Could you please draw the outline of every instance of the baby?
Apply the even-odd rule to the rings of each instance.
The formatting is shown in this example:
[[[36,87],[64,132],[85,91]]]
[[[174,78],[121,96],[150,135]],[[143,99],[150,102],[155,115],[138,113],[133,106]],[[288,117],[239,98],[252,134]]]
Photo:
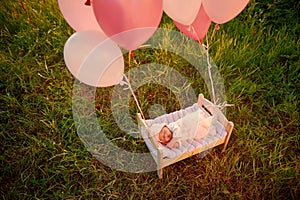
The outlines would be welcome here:
[[[206,136],[208,132],[209,127],[211,126],[212,120],[212,116],[206,118],[199,113],[201,112],[197,110],[196,112],[190,113],[186,115],[182,118],[174,122],[167,124],[163,123],[159,124],[153,124],[150,128],[150,134],[155,137],[156,137],[159,142],[164,145],[170,148],[177,148],[181,146],[181,142],[188,139],[194,139],[198,141]]]

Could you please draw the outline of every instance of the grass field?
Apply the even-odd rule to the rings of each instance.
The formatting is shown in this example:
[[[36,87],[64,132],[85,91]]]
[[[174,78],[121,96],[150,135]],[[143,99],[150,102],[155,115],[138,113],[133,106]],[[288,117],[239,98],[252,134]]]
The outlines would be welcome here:
[[[166,168],[163,179],[158,179],[156,172],[142,173],[131,173],[121,172],[103,165],[86,150],[76,132],[72,111],[72,94],[74,79],[64,64],[63,55],[64,44],[73,31],[62,17],[56,1],[16,0],[14,1],[2,1],[0,5],[1,43],[0,62],[0,139],[1,143],[0,148],[0,194],[3,199],[178,199],[300,199],[300,133],[299,129],[300,93],[300,56],[299,23],[300,3],[296,0],[285,1],[281,0],[253,0],[238,17],[221,26],[211,42],[210,54],[224,79],[227,101],[235,106],[227,108],[227,117],[236,124],[226,152],[222,154],[220,148],[214,148],[204,159],[194,156]],[[105,133],[111,138],[123,137],[112,117],[108,106],[112,88],[97,88],[96,110]],[[143,109],[146,113],[149,105],[161,103],[169,112],[176,108],[176,99],[168,90],[152,85],[137,92]],[[147,54],[137,51],[131,61],[134,65],[159,57],[160,62],[172,65],[168,56],[158,50]],[[200,77],[188,68],[181,67],[185,61],[176,61],[176,66],[187,76],[197,92],[206,91]],[[146,151],[144,142],[125,136],[118,144],[134,151]],[[164,16],[161,26],[176,29],[168,17]],[[137,110],[131,100],[130,110],[133,116]],[[126,57],[125,70],[129,70]]]

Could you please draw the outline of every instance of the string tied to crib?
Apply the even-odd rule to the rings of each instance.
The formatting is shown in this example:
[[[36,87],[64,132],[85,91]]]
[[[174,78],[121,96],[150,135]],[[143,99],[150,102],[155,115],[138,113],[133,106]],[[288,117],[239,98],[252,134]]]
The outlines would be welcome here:
[[[206,33],[206,38],[205,36],[206,42],[206,44],[203,44],[197,33],[192,25],[191,25],[187,28],[193,32],[193,35],[195,35],[199,44],[202,45],[205,49],[206,58],[207,66],[209,77],[210,82],[211,86],[211,91],[212,99],[214,106],[220,109],[221,110],[225,108],[226,107],[235,106],[232,104],[227,104],[227,102],[218,103],[219,98],[218,100],[216,97],[214,83],[211,70],[212,67],[210,61],[209,50],[210,46],[209,39],[207,32]],[[211,40],[212,40],[217,30],[218,31],[220,29],[219,24],[216,24],[214,28],[211,36]]]
[[[125,88],[123,88],[123,90],[127,90],[129,89],[134,99],[136,105],[141,115],[142,119],[146,122],[146,119],[140,105],[136,95],[135,94],[132,88],[128,78],[127,78],[125,74],[123,74],[123,78],[120,82],[120,85],[123,86],[128,86]]]

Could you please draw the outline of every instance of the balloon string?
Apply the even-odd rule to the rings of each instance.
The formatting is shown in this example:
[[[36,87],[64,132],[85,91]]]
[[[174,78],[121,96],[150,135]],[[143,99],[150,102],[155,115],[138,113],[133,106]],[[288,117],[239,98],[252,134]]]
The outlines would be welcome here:
[[[211,67],[209,55],[209,47],[208,36],[206,32],[206,45],[204,45],[206,50],[207,65],[208,69],[209,76],[211,84],[211,89],[212,93],[213,103],[216,104],[216,99],[215,95],[214,84],[211,71]],[[190,25],[191,30],[192,29],[194,35],[195,33],[196,38],[200,45],[202,45],[202,43],[197,33],[192,25]],[[214,31],[213,34],[214,36]],[[215,32],[215,29],[214,30]]]
[[[213,99],[213,103],[216,104],[216,99],[215,95],[214,84],[211,71],[211,67],[209,53],[209,42],[207,32],[206,35],[206,55],[208,70],[210,80],[211,84],[212,95]]]
[[[214,36],[216,31],[219,30],[219,24],[216,24],[211,36],[211,40],[212,40]]]
[[[132,50],[130,50],[128,54],[128,82],[129,84],[130,76],[130,70],[131,62]]]
[[[211,72],[211,66],[209,56],[209,46],[210,48],[207,32],[206,34],[206,52],[207,60],[209,71],[209,75],[212,86],[212,92],[214,104],[214,106],[218,107],[221,110],[225,108],[225,107],[234,106],[234,104],[227,104],[227,102],[226,101],[217,105],[217,100],[215,96],[215,93],[213,83],[214,85]],[[214,36],[216,31],[219,30],[219,24],[216,24],[212,34],[211,36],[211,40],[212,40]]]
[[[146,119],[142,110],[139,103],[137,98],[132,88],[129,79],[130,81],[130,71],[129,69],[128,72],[128,79],[124,73],[123,76],[126,82],[125,83],[128,87],[127,89],[129,88],[131,92],[131,94],[132,94],[137,107],[140,113],[142,118],[145,122],[145,123],[147,127]],[[131,56],[133,56],[133,54],[132,50],[130,50],[128,56],[128,65],[130,70],[131,61]],[[121,85],[123,85],[124,84],[124,81],[120,81]]]
[[[192,25],[189,25],[188,29],[192,29],[192,31],[193,33],[191,34],[196,36],[196,39],[200,45],[202,45],[202,41],[199,37],[197,33]]]
[[[130,83],[128,78],[127,78],[125,74],[123,76],[125,80],[127,85],[128,85],[128,87],[130,90],[132,94],[136,104],[141,115],[141,116],[146,123],[146,120],[142,110],[139,103],[137,98],[136,95],[135,95]],[[123,81],[122,83],[124,83]]]

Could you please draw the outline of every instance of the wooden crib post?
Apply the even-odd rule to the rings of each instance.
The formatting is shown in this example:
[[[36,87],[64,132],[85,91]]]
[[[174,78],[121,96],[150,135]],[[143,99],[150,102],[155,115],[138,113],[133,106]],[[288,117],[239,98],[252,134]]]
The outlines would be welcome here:
[[[158,176],[161,180],[163,178],[163,174],[162,159],[162,151],[160,147],[158,147],[157,150],[157,170]]]
[[[157,172],[159,179],[162,179],[163,177],[163,168],[161,168],[157,170]]]
[[[224,143],[222,151],[223,152],[225,151],[231,135],[234,125],[233,122],[229,121],[227,124],[226,129],[227,133]]]

